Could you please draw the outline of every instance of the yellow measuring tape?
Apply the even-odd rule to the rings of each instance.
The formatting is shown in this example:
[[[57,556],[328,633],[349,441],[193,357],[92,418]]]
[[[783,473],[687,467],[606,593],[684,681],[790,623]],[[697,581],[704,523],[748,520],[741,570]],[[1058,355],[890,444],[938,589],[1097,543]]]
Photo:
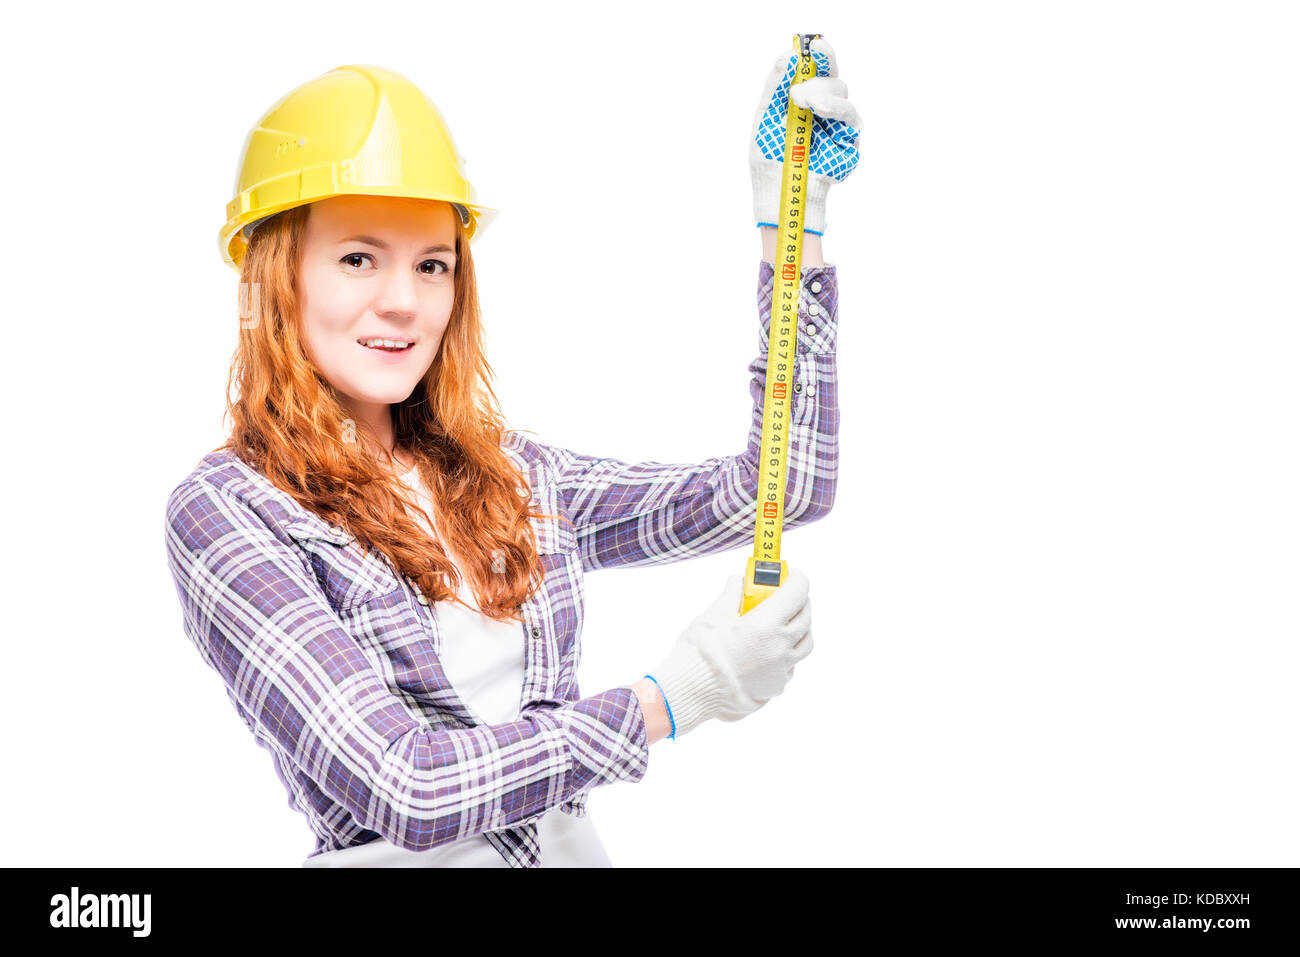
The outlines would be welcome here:
[[[787,471],[788,433],[792,407],[791,389],[795,364],[800,292],[804,213],[812,132],[812,110],[798,107],[790,100],[787,107],[781,198],[781,219],[778,225],[775,280],[771,314],[760,454],[754,552],[747,562],[740,612],[742,616],[760,603],[786,580],[788,568],[780,553]],[[796,34],[793,43],[798,58],[791,86],[816,76],[816,66],[808,45],[820,34]]]

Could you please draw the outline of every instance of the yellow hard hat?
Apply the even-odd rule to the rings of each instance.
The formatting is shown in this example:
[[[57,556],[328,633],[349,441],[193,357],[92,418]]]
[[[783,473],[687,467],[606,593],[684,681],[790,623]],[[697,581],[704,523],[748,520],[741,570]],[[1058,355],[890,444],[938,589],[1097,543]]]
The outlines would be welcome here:
[[[239,272],[251,229],[270,216],[301,205],[343,194],[381,195],[442,200],[454,205],[472,241],[496,217],[497,209],[477,205],[475,190],[463,173],[463,161],[442,116],[432,101],[410,81],[392,70],[366,65],[341,66],[296,88],[274,104],[249,133],[245,143],[233,199],[227,204],[227,220],[218,237],[223,259]]]

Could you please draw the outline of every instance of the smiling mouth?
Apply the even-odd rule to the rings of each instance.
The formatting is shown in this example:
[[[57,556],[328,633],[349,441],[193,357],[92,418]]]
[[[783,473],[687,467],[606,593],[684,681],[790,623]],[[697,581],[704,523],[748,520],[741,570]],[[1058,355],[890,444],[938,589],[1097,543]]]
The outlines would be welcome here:
[[[357,342],[364,347],[380,351],[393,352],[400,352],[409,350],[415,345],[414,341],[391,340],[381,339],[358,339]]]

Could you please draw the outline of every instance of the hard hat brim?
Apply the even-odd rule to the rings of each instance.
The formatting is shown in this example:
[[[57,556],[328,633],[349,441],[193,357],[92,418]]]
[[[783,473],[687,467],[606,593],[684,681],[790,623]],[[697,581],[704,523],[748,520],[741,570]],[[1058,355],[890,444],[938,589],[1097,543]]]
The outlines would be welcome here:
[[[474,242],[497,217],[499,210],[443,195],[418,195],[403,187],[372,186],[365,188],[332,191],[325,195],[287,201],[260,208],[248,208],[227,223],[221,230],[219,236],[220,251],[225,262],[238,272],[248,245],[248,235],[245,231],[246,227],[255,226],[282,212],[339,195],[364,195],[424,199],[444,202],[465,207],[469,212],[469,222],[465,227],[470,243]],[[238,196],[232,205],[240,200]]]

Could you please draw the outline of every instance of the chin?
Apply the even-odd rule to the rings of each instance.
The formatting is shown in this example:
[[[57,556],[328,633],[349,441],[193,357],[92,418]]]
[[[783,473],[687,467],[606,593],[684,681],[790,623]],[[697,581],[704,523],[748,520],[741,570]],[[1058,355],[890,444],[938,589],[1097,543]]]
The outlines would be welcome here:
[[[386,389],[381,391],[372,390],[362,391],[361,396],[363,401],[375,404],[395,404],[407,400],[413,393],[418,380],[412,382],[405,388]]]
[[[372,374],[347,382],[341,391],[352,400],[370,405],[390,405],[404,401],[410,397],[419,383],[421,377],[413,377],[408,373],[400,379],[394,378],[388,381],[376,381],[377,377]]]

